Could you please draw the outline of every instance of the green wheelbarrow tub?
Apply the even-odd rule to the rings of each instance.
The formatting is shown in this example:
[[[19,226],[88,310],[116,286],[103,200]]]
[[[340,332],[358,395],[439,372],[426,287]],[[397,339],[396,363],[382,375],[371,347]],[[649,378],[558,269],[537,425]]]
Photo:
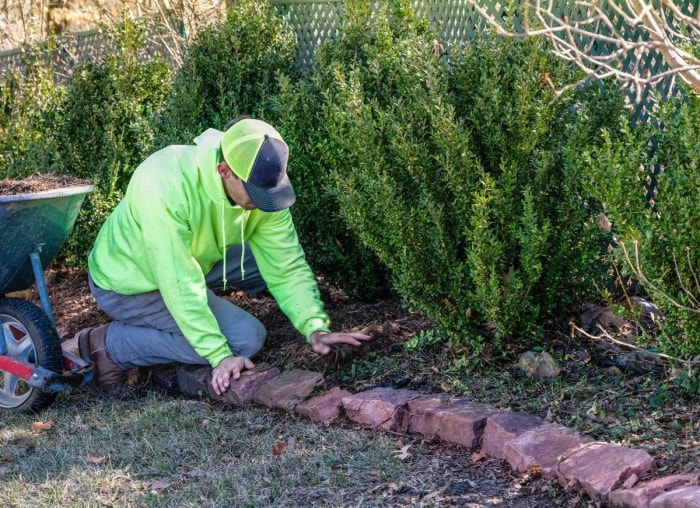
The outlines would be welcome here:
[[[53,260],[71,232],[86,195],[94,190],[93,184],[31,193],[5,196],[0,196],[0,295],[28,289],[36,281],[30,256],[34,252],[38,251],[42,266],[46,266]]]

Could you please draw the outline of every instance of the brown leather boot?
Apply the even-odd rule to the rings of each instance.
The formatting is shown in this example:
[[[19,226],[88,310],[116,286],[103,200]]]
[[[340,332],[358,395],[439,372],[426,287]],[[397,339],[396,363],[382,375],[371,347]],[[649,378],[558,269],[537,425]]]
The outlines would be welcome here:
[[[107,325],[102,325],[97,327],[84,329],[78,333],[78,340],[80,356],[85,360],[94,363],[94,378],[89,387],[93,393],[100,394],[106,394],[119,391],[124,387],[127,380],[127,372],[114,363],[106,346],[106,339]]]

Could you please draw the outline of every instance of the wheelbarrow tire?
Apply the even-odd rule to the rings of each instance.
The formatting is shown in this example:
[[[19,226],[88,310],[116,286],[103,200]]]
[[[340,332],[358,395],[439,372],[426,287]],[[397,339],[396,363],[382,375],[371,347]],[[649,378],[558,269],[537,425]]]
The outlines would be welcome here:
[[[10,333],[19,341],[31,341],[32,348],[23,349],[22,358],[17,358],[32,364],[38,365],[55,372],[61,372],[63,368],[63,354],[58,335],[55,327],[43,311],[37,306],[26,300],[18,298],[0,298],[0,318],[4,333]],[[22,381],[17,384],[17,389],[14,394],[7,394],[0,386],[0,409],[6,409],[22,412],[33,412],[41,410],[53,402],[57,393],[45,392]],[[8,374],[3,372],[3,381],[8,378]]]

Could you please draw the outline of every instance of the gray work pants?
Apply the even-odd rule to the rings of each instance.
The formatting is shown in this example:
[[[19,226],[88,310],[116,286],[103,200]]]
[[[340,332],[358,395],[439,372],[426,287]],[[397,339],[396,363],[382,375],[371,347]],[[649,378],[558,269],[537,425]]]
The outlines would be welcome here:
[[[109,324],[107,331],[107,348],[114,362],[123,369],[170,363],[207,364],[206,360],[197,354],[179,329],[158,291],[134,295],[123,295],[97,287],[89,277],[90,289],[100,309],[115,320]],[[223,287],[222,265],[220,261],[206,277],[208,288],[208,304],[235,355],[251,358],[262,349],[266,336],[266,330],[258,319],[229,301],[216,295],[212,290]],[[266,288],[249,249],[246,245],[246,256],[244,261],[245,281],[240,278],[240,246],[233,246],[227,256],[227,287],[237,288],[253,295]]]

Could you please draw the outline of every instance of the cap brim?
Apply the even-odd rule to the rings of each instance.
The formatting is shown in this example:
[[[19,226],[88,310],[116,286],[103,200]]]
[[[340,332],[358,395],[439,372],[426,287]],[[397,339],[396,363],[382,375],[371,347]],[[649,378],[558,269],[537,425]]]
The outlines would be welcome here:
[[[245,188],[253,204],[259,209],[265,212],[276,212],[290,207],[296,202],[296,196],[289,179],[286,174],[276,187],[266,188],[243,182]]]

